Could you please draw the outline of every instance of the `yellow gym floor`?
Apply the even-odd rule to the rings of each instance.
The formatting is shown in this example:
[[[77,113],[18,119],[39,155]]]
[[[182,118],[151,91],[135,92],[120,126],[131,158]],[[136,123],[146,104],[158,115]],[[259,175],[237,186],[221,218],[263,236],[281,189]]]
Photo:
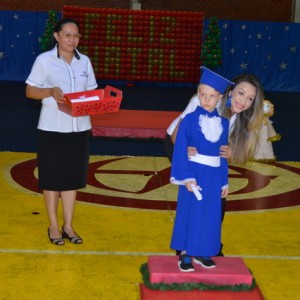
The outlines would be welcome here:
[[[136,300],[140,299],[138,285],[141,281],[140,266],[147,261],[148,255],[175,255],[169,246],[175,212],[172,208],[176,199],[177,187],[165,182],[170,164],[166,157],[125,157],[91,156],[90,165],[93,173],[89,177],[89,185],[79,193],[75,212],[74,227],[84,240],[83,245],[75,245],[68,242],[62,247],[54,246],[48,241],[47,230],[48,223],[42,196],[35,188],[36,172],[34,165],[35,153],[0,152],[0,179],[1,195],[0,206],[1,216],[0,221],[1,241],[0,252],[1,262],[0,299],[41,300],[71,299]],[[242,257],[254,276],[266,300],[298,299],[300,292],[300,163],[292,162],[281,162],[275,165],[254,162],[250,162],[245,166],[230,169],[230,194],[228,198],[228,209],[223,224],[223,251],[226,256],[237,256]]]

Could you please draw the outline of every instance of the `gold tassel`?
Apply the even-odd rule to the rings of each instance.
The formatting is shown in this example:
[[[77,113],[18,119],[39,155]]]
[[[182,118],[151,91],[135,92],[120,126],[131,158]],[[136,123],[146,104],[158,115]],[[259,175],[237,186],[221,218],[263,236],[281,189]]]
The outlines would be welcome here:
[[[277,135],[269,138],[268,137],[268,142],[274,142],[282,140],[281,139],[281,135],[279,134],[275,134]]]

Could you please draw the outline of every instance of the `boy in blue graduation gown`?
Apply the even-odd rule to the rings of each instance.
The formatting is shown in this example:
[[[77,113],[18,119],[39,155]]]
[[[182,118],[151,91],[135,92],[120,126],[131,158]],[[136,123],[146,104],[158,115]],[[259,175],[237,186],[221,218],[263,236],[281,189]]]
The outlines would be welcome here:
[[[171,242],[171,249],[183,249],[178,262],[179,269],[184,272],[194,271],[192,261],[206,268],[211,268],[216,266],[211,257],[219,254],[221,243],[221,198],[228,195],[228,166],[227,159],[220,157],[220,146],[228,144],[229,121],[218,114],[216,107],[227,87],[233,84],[225,78],[202,66],[202,75],[197,90],[200,104],[195,111],[185,116],[181,122],[178,131],[173,156],[170,182],[179,185],[176,215]],[[197,147],[198,155],[188,157],[187,150],[189,146]],[[202,200],[198,200],[193,191],[193,185],[197,188]]]

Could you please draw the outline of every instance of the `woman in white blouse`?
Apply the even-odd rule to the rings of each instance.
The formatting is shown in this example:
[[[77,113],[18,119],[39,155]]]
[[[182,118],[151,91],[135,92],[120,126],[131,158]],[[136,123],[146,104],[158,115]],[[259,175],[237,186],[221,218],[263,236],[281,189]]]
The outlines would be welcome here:
[[[78,189],[85,187],[86,183],[89,158],[89,135],[91,124],[89,116],[73,117],[59,110],[58,104],[64,103],[64,94],[69,93],[95,89],[97,84],[93,69],[89,58],[76,50],[80,40],[79,25],[74,19],[62,19],[55,25],[53,36],[55,45],[52,49],[39,55],[34,62],[31,72],[26,81],[26,97],[43,101],[38,124],[38,147],[37,154],[39,187],[43,192],[44,199],[49,221],[48,234],[51,243],[59,246],[64,245],[64,238],[68,239],[75,244],[80,244],[84,241],[75,231],[72,224],[76,198]],[[59,197],[62,201],[63,217],[62,227],[60,227],[57,216],[58,211]]]

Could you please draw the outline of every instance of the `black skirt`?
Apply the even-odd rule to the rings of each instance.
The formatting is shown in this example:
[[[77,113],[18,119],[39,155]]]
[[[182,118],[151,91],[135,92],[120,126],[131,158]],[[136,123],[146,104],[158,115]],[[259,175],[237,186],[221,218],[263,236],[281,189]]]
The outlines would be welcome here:
[[[38,171],[38,184],[40,189],[54,191],[60,191],[77,190],[86,186],[89,160],[89,131],[65,133],[53,132],[39,130],[38,139],[38,151],[37,155]]]

